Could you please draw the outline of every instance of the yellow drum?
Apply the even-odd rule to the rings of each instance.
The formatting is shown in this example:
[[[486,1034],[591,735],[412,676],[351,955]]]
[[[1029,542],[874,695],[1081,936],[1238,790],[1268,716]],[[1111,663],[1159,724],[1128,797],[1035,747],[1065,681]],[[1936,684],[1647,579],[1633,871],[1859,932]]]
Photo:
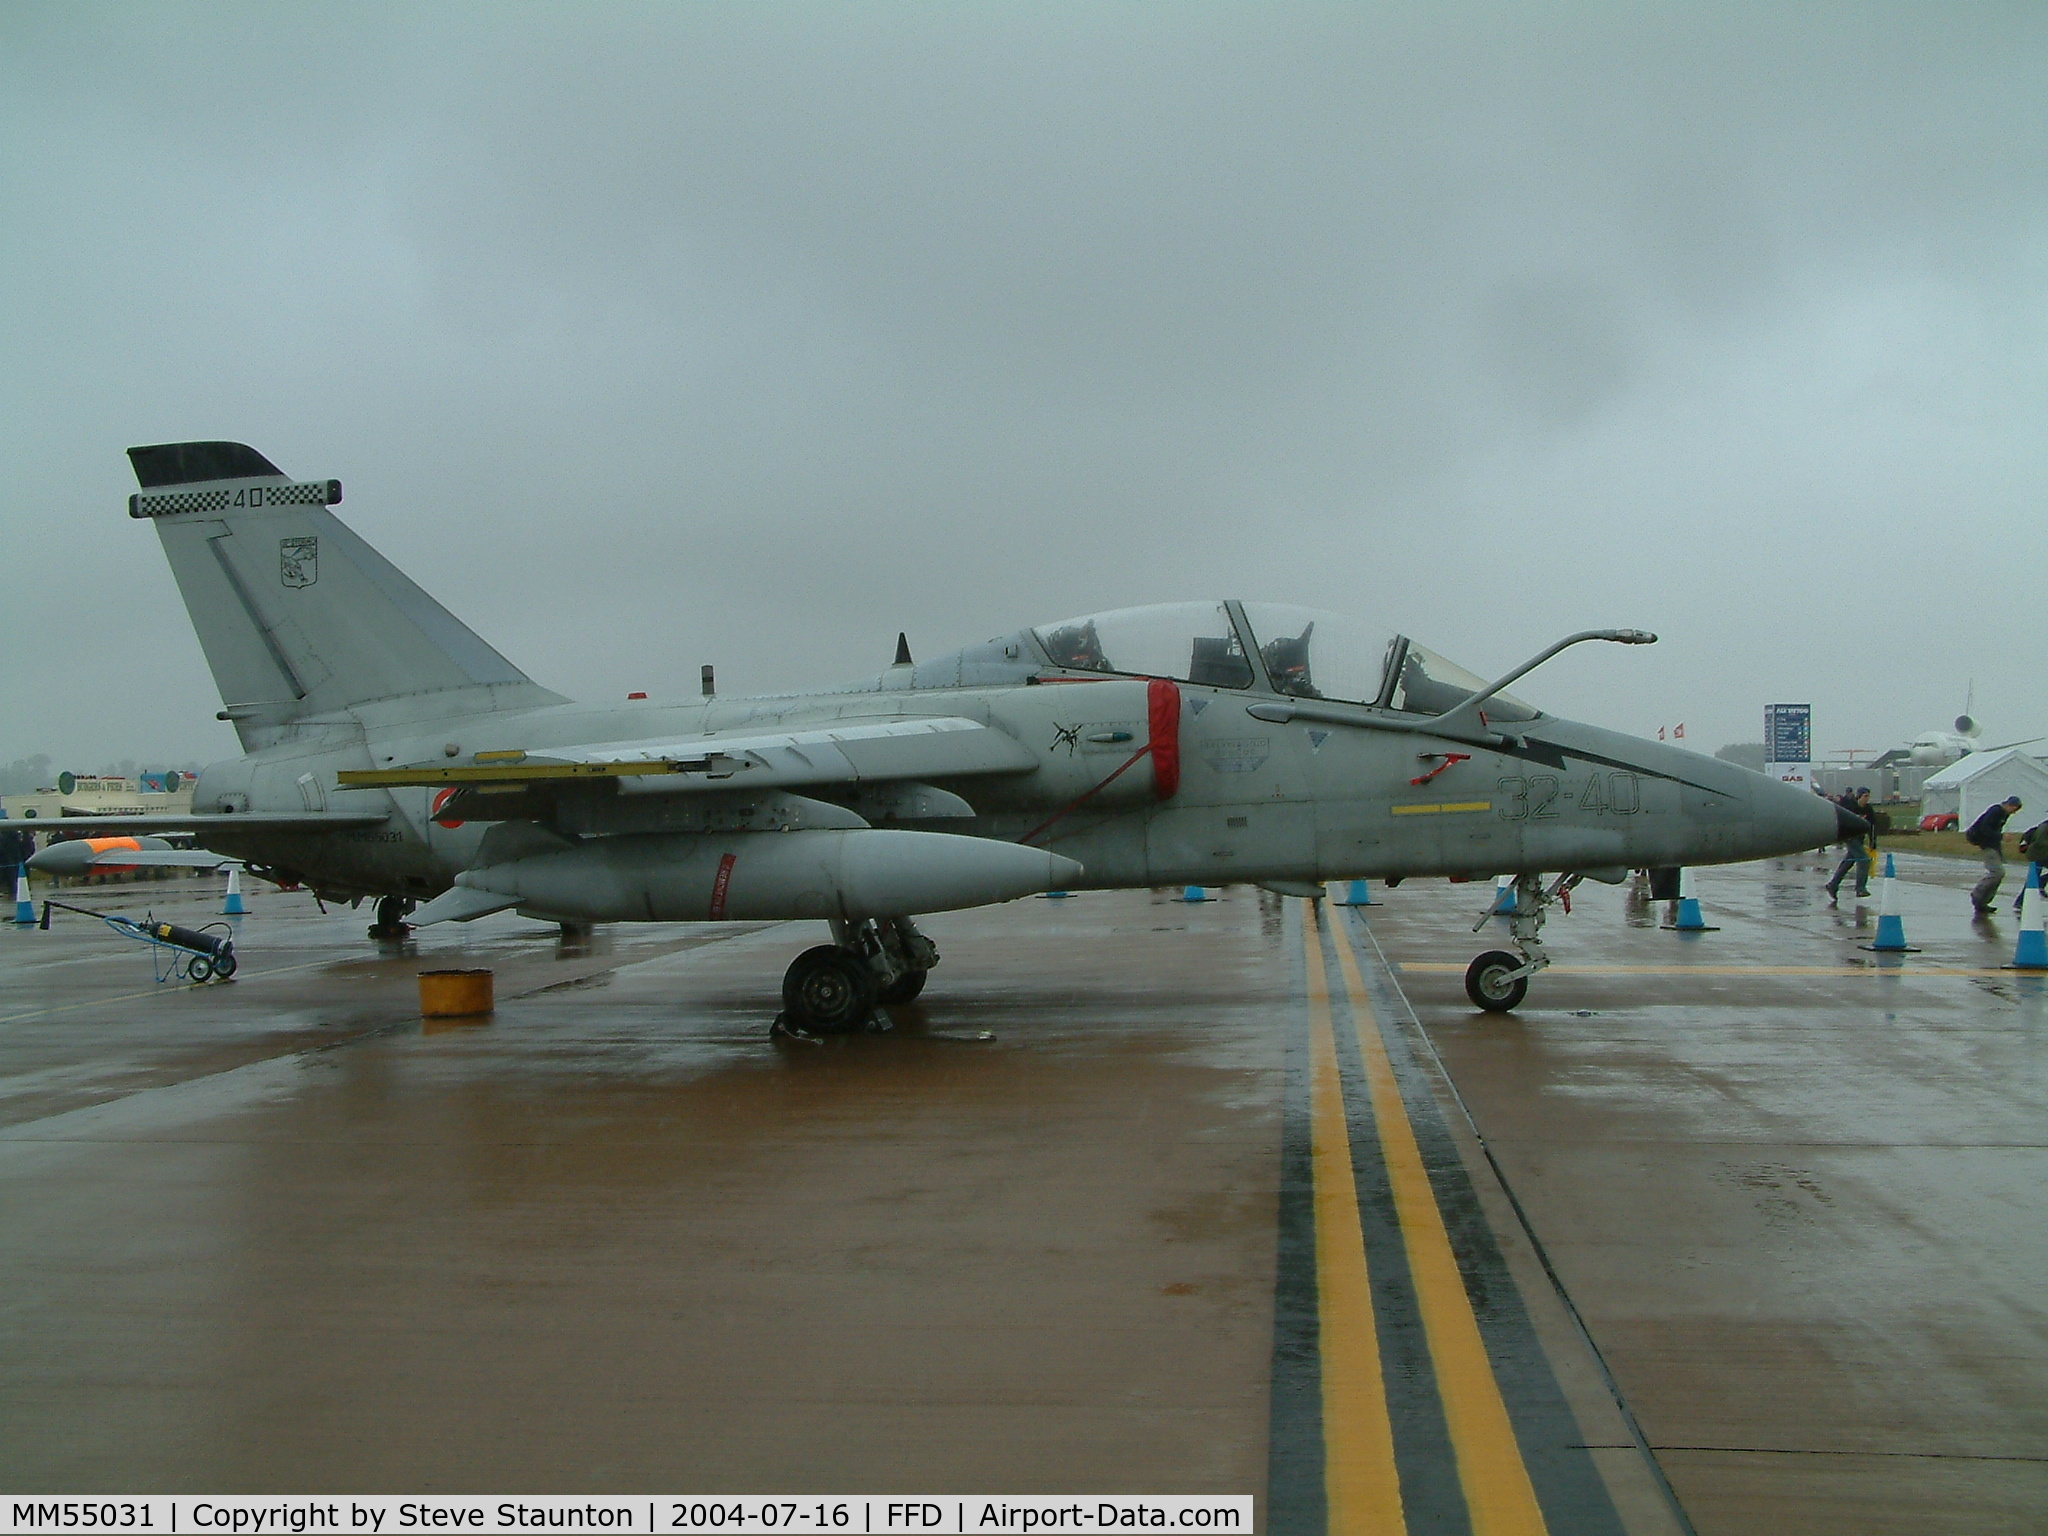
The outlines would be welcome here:
[[[429,1018],[459,1017],[487,1014],[494,1010],[493,972],[487,969],[452,969],[420,972],[418,978],[422,1016]]]

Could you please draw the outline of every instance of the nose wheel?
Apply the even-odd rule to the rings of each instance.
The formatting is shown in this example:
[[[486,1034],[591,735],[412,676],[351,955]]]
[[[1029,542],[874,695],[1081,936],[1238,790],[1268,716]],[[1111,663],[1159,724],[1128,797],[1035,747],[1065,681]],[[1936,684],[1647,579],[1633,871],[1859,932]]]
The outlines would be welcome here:
[[[1472,961],[1465,975],[1465,989],[1470,1000],[1483,1011],[1504,1013],[1518,1006],[1527,994],[1529,978],[1551,964],[1539,937],[1550,903],[1561,900],[1568,915],[1570,911],[1570,893],[1582,876],[1566,872],[1547,888],[1540,874],[1519,874],[1514,885],[1515,906],[1509,918],[1509,932],[1517,951],[1496,950],[1482,953]],[[1473,928],[1475,933],[1494,917],[1490,910]]]
[[[1507,1012],[1523,1001],[1528,989],[1529,965],[1522,957],[1506,951],[1490,951],[1481,954],[1472,961],[1465,974],[1465,989],[1470,1000],[1481,1009],[1492,1012]]]

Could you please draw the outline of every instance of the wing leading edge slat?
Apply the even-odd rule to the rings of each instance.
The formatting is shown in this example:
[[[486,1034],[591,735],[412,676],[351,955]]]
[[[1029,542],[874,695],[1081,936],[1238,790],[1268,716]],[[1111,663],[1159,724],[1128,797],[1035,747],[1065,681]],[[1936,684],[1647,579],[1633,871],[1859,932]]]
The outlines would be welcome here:
[[[666,794],[811,785],[1025,773],[1037,767],[1036,757],[1012,736],[974,721],[951,716],[866,722],[771,734],[721,735],[580,745],[532,752],[479,753],[473,763],[342,771],[336,778],[341,789],[410,786],[544,786],[552,781],[615,779],[622,794]]]

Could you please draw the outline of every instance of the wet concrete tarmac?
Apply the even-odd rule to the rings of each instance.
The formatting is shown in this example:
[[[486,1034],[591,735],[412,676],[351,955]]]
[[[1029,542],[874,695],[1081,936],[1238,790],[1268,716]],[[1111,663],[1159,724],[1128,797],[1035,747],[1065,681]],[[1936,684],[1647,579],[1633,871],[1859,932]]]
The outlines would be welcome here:
[[[1695,1526],[1703,1532],[2040,1532],[2048,1521],[2048,978],[2011,972],[2014,920],[1971,921],[1965,892],[1979,871],[1958,861],[1900,856],[1899,906],[1912,956],[1869,954],[1877,902],[1830,904],[1820,887],[1833,863],[1819,857],[1698,872],[1709,935],[1663,932],[1665,910],[1620,891],[1582,886],[1578,913],[1547,926],[1559,962],[1508,1020],[1481,1017],[1465,1003],[1461,977],[1473,943],[1449,918],[1483,911],[1486,892],[1396,891],[1370,923],[1459,1093]]]
[[[776,980],[816,926],[612,927],[579,944],[506,916],[379,953],[354,913],[321,915],[304,896],[255,895],[232,985],[155,987],[144,950],[82,917],[0,942],[0,1487],[73,1490],[1254,1492],[1271,1530],[2038,1531],[2048,1498],[2048,1358],[2042,1289],[2048,981],[2006,972],[2011,925],[1968,923],[1969,865],[1902,860],[1906,932],[1923,953],[1876,965],[1853,905],[1827,906],[1817,860],[1701,873],[1713,935],[1674,936],[1625,891],[1593,888],[1546,932],[1558,961],[1516,1016],[1479,1016],[1461,992],[1481,888],[1409,883],[1363,914],[1240,890],[1198,906],[1143,892],[1028,901],[928,922],[948,960],[890,1033],[811,1045],[768,1042]],[[487,1024],[422,1025],[413,975],[448,963],[493,967],[500,1007]],[[199,882],[95,889],[82,904],[200,919],[219,887]]]
[[[234,983],[152,990],[146,954],[91,923],[1,936],[0,1060],[12,1082],[0,1144],[0,1486],[74,1489],[1252,1491],[1263,1481],[1278,1081],[1271,1017],[1286,1006],[1286,965],[1248,901],[1191,910],[1128,897],[1028,903],[929,925],[950,956],[927,1009],[902,1009],[893,1034],[777,1047],[765,1033],[782,967],[820,928],[606,930],[612,954],[579,957],[515,918],[421,936],[425,959],[496,967],[500,1005],[490,1023],[424,1030],[410,995],[418,960],[368,958],[359,914],[322,918],[302,898],[266,896],[247,921]]]

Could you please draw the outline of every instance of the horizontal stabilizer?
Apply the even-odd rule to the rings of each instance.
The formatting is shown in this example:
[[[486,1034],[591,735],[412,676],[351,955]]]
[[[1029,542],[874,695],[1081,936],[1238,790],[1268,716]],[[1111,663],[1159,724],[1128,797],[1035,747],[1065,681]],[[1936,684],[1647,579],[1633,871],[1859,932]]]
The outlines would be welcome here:
[[[419,927],[446,921],[466,922],[519,905],[518,895],[507,895],[457,885],[415,910],[406,920],[413,926]]]

